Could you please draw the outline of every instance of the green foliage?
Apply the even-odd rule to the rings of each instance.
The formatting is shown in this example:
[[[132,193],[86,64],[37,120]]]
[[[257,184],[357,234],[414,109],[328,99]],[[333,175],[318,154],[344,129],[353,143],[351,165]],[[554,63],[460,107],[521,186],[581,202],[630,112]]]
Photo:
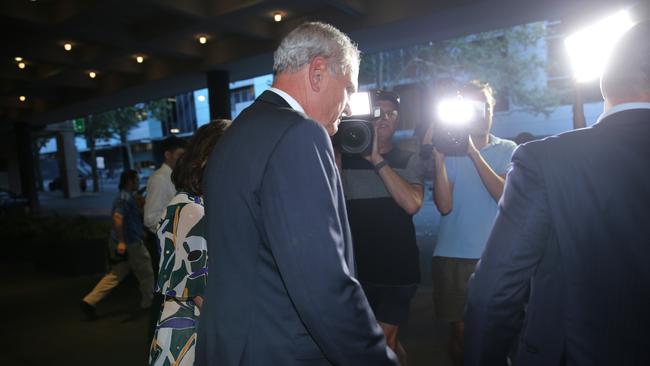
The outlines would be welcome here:
[[[86,129],[83,135],[85,137],[89,147],[94,144],[96,140],[101,139],[118,138],[125,144],[129,131],[135,127],[142,121],[150,117],[160,120],[166,119],[172,105],[165,99],[160,99],[119,108],[101,113],[91,115],[87,117]]]
[[[478,79],[489,82],[497,94],[504,93],[516,107],[538,114],[548,114],[559,102],[559,97],[555,91],[547,88],[543,78],[547,66],[546,58],[538,52],[543,49],[547,30],[544,23],[532,23],[507,29],[477,34],[469,36],[375,54],[364,57],[360,69],[360,83],[378,83],[380,87],[389,88],[398,84],[427,80],[432,81],[449,78],[464,80]]]

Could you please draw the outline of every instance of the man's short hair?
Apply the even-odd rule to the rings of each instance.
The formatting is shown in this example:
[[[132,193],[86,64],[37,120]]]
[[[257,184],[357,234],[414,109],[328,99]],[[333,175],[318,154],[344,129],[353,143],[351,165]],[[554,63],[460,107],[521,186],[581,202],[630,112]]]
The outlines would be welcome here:
[[[489,116],[491,117],[494,111],[494,107],[496,103],[493,90],[489,83],[479,80],[472,80],[462,86],[462,93],[473,93],[480,94],[484,96],[486,101],[489,106]]]
[[[120,176],[119,184],[118,185],[118,189],[122,190],[125,189],[128,184],[135,181],[138,177],[138,172],[135,170],[129,169],[125,169]]]
[[[388,101],[392,103],[395,107],[396,110],[399,110],[400,104],[400,98],[396,93],[384,90],[377,90],[375,93],[374,100],[375,102],[380,101]]]
[[[186,146],[186,141],[176,136],[170,136],[168,137],[162,141],[161,146],[163,154],[168,151],[172,152],[177,149],[182,148],[184,149]]]
[[[605,98],[622,98],[631,96],[633,97],[641,93],[650,93],[650,20],[646,20],[637,24],[628,30],[619,40],[613,48],[601,78],[601,92]]]
[[[332,25],[319,22],[308,22],[299,26],[287,35],[274,53],[274,64],[273,69],[275,74],[282,73],[294,73],[311,62],[315,58],[320,56],[328,60],[328,68],[330,72],[339,75],[345,75],[358,72],[360,57],[360,52],[347,35],[343,33]]]

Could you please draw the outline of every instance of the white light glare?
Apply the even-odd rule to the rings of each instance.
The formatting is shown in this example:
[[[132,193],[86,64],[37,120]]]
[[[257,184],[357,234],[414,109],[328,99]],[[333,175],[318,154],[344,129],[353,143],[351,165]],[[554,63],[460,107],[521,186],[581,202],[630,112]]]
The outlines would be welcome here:
[[[600,77],[608,57],[616,41],[634,24],[628,12],[624,10],[569,36],[565,40],[565,45],[567,49],[572,69],[576,80],[580,82],[585,82]]]
[[[349,102],[351,112],[351,116],[369,115],[371,109],[370,96],[368,92],[358,92],[350,95]]]
[[[471,121],[475,116],[474,101],[464,100],[461,96],[456,98],[444,100],[439,103],[437,108],[438,116],[442,122],[450,124],[465,124]]]
[[[178,134],[180,131],[180,129],[176,128],[171,128],[170,131],[172,134]]]
[[[201,102],[205,102],[206,98],[204,95],[199,95],[197,98],[198,101]]]

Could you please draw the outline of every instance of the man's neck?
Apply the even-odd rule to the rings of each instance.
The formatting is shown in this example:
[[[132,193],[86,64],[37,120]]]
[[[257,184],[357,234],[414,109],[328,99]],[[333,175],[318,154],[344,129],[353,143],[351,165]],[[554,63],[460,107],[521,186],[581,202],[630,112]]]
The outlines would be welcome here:
[[[276,75],[271,87],[278,89],[286,93],[292,97],[298,104],[304,108],[307,104],[307,92],[303,78],[306,77],[302,72],[296,72],[298,73],[286,74],[282,74]]]

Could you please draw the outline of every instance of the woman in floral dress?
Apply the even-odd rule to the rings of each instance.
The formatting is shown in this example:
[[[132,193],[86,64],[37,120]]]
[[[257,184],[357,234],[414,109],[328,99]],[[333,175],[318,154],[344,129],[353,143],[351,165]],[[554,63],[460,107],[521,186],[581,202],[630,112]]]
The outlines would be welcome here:
[[[207,259],[208,253],[205,239],[204,208],[201,188],[203,172],[207,159],[215,144],[231,121],[217,120],[199,128],[189,142],[185,154],[179,159],[172,173],[172,180],[178,192],[168,205],[159,223],[157,233],[161,255],[156,291],[161,293],[165,297],[150,350],[150,365],[193,365],[199,316],[208,274]]]

